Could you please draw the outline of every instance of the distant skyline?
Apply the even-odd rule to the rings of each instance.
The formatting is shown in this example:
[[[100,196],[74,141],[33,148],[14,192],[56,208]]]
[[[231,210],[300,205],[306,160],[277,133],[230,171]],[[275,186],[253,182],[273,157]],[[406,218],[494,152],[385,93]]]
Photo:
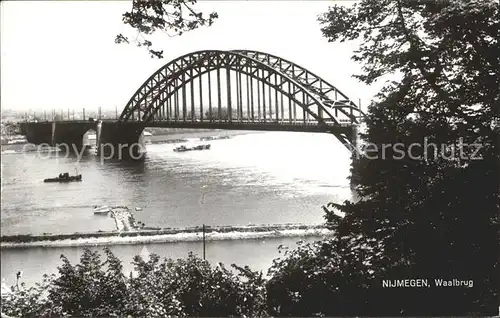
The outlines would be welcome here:
[[[1,3],[1,108],[19,111],[70,110],[80,111],[85,107],[88,112],[97,110],[100,105],[103,110],[114,110],[117,106],[119,113],[139,86],[156,70],[176,57],[190,52],[207,49],[253,49],[277,55],[303,66],[331,83],[357,103],[360,98],[365,108],[380,87],[363,85],[351,76],[360,72],[360,65],[350,60],[354,48],[353,44],[330,43],[322,36],[317,18],[319,14],[326,12],[335,1],[300,2],[293,1],[203,1],[196,4],[195,9],[208,13],[214,11],[218,12],[219,16],[214,25],[185,33],[181,36],[170,38],[161,32],[155,35],[153,43],[155,48],[164,50],[164,60],[152,59],[146,50],[131,44],[115,44],[114,39],[117,34],[133,35],[135,31],[122,23],[121,15],[132,7],[130,1],[7,1]]]

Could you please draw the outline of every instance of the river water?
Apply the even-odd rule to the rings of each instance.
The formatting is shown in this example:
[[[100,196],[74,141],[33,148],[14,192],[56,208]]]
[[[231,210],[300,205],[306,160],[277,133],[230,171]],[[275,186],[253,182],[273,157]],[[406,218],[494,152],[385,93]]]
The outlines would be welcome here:
[[[111,218],[92,214],[92,205],[123,205],[143,208],[134,212],[135,219],[149,226],[176,227],[207,225],[237,225],[283,223],[302,223],[315,224],[323,222],[322,205],[332,201],[339,202],[353,197],[348,181],[350,153],[330,134],[279,132],[256,133],[238,134],[228,139],[210,141],[211,150],[179,153],[173,151],[177,144],[147,144],[147,158],[141,163],[112,160],[106,160],[91,154],[79,158],[55,152],[33,152],[15,153],[11,150],[2,150],[2,204],[1,227],[2,235],[87,232],[101,230],[113,230],[115,225]],[[77,262],[83,247],[40,247],[36,248],[1,248],[1,276],[9,283],[15,282],[15,274],[19,269],[24,272],[23,280],[29,284],[40,279],[43,273],[53,273],[60,264],[59,256],[63,254]],[[207,244],[207,257],[209,261],[248,265],[257,270],[266,270],[278,254],[277,245],[293,246],[299,237],[244,240],[214,241]],[[131,270],[129,263],[135,254],[153,253],[172,258],[185,257],[190,250],[201,255],[201,245],[198,241],[141,245],[114,245],[111,250],[124,260],[125,270]],[[76,170],[83,175],[83,182],[43,184],[43,179],[67,172],[72,173]],[[196,134],[180,134],[171,138],[187,137],[192,144],[200,143]],[[227,134],[229,132],[214,132],[209,135]]]

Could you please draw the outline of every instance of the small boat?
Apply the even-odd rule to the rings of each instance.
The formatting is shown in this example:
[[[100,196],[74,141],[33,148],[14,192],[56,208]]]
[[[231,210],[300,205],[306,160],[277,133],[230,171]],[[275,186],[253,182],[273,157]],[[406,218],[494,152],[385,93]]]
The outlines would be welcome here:
[[[227,139],[231,138],[230,137],[226,135],[224,136],[215,136],[201,137],[200,140],[205,141],[216,140]]]
[[[95,213],[93,214],[106,214],[112,211],[111,210],[108,206],[94,206],[93,212]]]
[[[142,211],[142,208],[140,207],[135,207],[135,211]]]
[[[94,214],[106,214],[110,212],[111,210],[108,206],[104,205],[105,206],[94,206],[94,210],[93,208]]]
[[[58,177],[54,178],[50,178],[44,179],[44,182],[48,183],[49,182],[55,182],[64,183],[69,182],[82,181],[82,175],[80,174],[74,176],[70,176],[69,173],[60,173]]]
[[[218,138],[213,136],[210,136],[206,137],[201,137],[200,140],[204,141],[208,141],[217,139]]]
[[[188,148],[186,146],[182,145],[174,149],[175,152],[181,152],[197,150],[206,150],[210,149],[211,145],[209,144],[205,144],[207,145],[199,145],[194,147]]]
[[[200,145],[193,147],[193,150],[206,150],[210,149],[210,144],[205,144],[207,145]]]

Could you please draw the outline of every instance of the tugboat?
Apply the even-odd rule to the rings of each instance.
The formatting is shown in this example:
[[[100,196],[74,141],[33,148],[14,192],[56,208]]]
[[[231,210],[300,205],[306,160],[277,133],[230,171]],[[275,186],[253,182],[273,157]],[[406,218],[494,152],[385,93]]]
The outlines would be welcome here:
[[[44,182],[68,182],[82,181],[82,175],[80,174],[78,174],[74,176],[70,176],[69,173],[60,173],[58,177],[54,178],[50,178],[44,179]]]

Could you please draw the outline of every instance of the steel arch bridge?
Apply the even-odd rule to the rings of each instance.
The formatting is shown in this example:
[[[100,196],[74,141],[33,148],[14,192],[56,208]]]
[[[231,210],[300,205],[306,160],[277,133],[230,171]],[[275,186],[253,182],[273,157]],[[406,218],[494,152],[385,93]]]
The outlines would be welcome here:
[[[119,118],[119,122],[138,122],[148,126],[171,126],[194,127],[229,128],[228,124],[238,125],[239,129],[278,130],[311,131],[331,132],[345,145],[352,150],[353,140],[353,130],[364,115],[357,105],[338,89],[312,72],[294,63],[280,57],[261,52],[249,50],[205,50],[187,54],[171,61],[159,69],[146,80],[130,99]]]

